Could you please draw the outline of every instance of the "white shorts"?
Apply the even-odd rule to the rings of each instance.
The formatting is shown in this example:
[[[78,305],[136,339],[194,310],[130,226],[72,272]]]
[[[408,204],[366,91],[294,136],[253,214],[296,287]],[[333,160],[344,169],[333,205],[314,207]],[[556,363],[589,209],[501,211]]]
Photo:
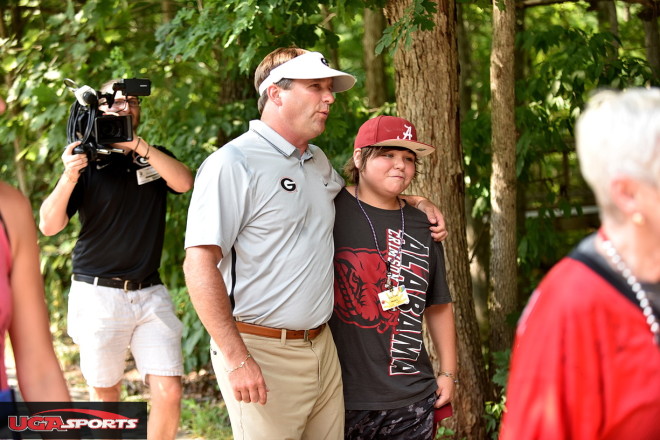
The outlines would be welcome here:
[[[111,387],[120,382],[124,374],[127,351],[130,348],[138,370],[144,381],[147,375],[166,376],[182,376],[183,366],[181,346],[182,324],[175,314],[171,298],[165,286],[161,284],[134,291],[92,285],[84,282],[72,281],[68,304],[68,333],[80,348],[81,371],[89,385],[98,388]]]

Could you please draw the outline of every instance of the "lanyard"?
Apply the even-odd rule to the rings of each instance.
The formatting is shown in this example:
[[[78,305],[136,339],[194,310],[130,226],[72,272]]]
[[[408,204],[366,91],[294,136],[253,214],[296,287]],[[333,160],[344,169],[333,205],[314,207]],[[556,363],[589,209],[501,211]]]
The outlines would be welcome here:
[[[369,217],[363,207],[358,196],[358,189],[359,185],[356,185],[355,190],[355,195],[358,205],[362,211],[371,229],[373,236],[375,245],[379,256],[386,266],[386,270],[387,280],[385,286],[387,290],[392,290],[391,275],[391,261],[396,261],[400,259],[403,245],[403,241],[405,226],[403,207],[401,200],[397,197],[397,200],[399,204],[401,216],[401,226],[400,237],[401,243],[397,255],[391,260],[385,260],[382,255],[381,251],[379,247],[374,227]]]

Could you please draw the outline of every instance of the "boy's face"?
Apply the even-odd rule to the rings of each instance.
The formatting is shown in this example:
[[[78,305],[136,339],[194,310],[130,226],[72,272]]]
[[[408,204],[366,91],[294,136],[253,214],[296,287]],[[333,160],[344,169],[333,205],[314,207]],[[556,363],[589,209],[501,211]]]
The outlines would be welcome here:
[[[395,197],[402,193],[410,184],[416,172],[416,155],[410,150],[398,147],[392,148],[384,147],[381,151],[368,158],[363,170],[360,174],[360,187],[368,185],[371,189],[384,195]]]

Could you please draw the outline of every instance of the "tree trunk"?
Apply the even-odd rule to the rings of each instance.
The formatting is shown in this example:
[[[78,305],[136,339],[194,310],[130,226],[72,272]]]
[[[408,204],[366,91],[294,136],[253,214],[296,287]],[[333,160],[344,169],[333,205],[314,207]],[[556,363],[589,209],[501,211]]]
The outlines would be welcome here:
[[[479,334],[472,295],[465,230],[466,222],[464,203],[465,189],[462,151],[459,136],[458,70],[455,3],[451,0],[439,0],[434,30],[414,33],[410,47],[401,47],[394,56],[398,111],[401,116],[412,121],[417,126],[419,139],[437,146],[437,151],[423,162],[420,178],[409,192],[426,195],[441,208],[444,214],[449,234],[445,244],[448,283],[454,299],[457,335],[458,373],[461,383],[454,403],[455,415],[447,425],[456,431],[457,438],[480,439],[485,438],[485,423],[483,418],[486,381]],[[390,0],[386,6],[385,13],[389,24],[399,21],[410,4],[411,0]]]
[[[467,112],[471,109],[471,99],[472,91],[468,79],[472,70],[472,63],[470,53],[470,36],[466,29],[465,23],[463,17],[463,4],[456,4],[457,14],[457,42],[459,62],[459,75],[460,117],[462,122]]]
[[[492,352],[505,350],[512,346],[514,327],[507,323],[507,317],[515,311],[517,306],[517,278],[516,213],[516,154],[514,48],[516,15],[515,0],[493,0],[493,36],[490,69],[492,104],[492,171],[490,187],[491,212],[491,249],[490,268],[491,288],[489,304],[489,313],[491,328],[490,343]]]
[[[596,12],[600,32],[609,32],[619,38],[618,21],[616,7],[614,0],[591,0],[591,8],[595,10]],[[614,46],[617,50],[607,57],[613,62],[618,56],[619,43],[614,40]]]
[[[333,33],[335,32],[332,20],[336,15],[334,12],[330,13],[326,5],[321,5],[321,11],[324,17],[324,20],[322,24],[324,28],[328,30]],[[339,57],[337,47],[328,49],[328,52],[330,61],[333,68],[341,70],[341,67],[339,61]]]
[[[613,0],[595,0],[592,6],[596,9],[600,32],[609,31],[618,37],[619,33],[618,28],[618,21],[617,17],[616,6]]]
[[[480,328],[487,320],[487,316],[489,249],[488,237],[489,231],[487,223],[483,222],[481,218],[476,219],[471,216],[474,203],[470,197],[466,196],[465,201],[467,242],[468,244],[472,289],[476,315]],[[456,5],[457,17],[457,41],[459,65],[459,110],[461,124],[472,106],[472,91],[469,78],[473,70],[472,66],[470,33],[467,28],[463,15],[463,5],[459,3]]]
[[[483,221],[479,218],[472,217],[471,213],[474,207],[474,202],[471,197],[465,196],[465,207],[467,219],[466,231],[471,278],[473,299],[475,304],[475,311],[479,327],[482,328],[487,325],[488,321],[489,271],[490,246],[489,245],[490,227],[488,223]]]
[[[365,86],[367,90],[368,106],[372,109],[379,108],[385,103],[387,98],[385,68],[383,56],[374,54],[377,43],[382,36],[385,28],[385,18],[381,9],[375,10],[364,8],[364,23],[363,50],[364,68],[366,76]]]
[[[174,9],[173,1],[171,0],[162,0],[161,3],[161,9],[163,18],[163,22],[166,23],[170,22],[174,17],[176,13]]]
[[[645,43],[647,59],[651,67],[656,78],[660,77],[660,41],[658,27],[658,8],[655,4],[653,8],[647,8],[638,15],[642,21],[645,35]]]

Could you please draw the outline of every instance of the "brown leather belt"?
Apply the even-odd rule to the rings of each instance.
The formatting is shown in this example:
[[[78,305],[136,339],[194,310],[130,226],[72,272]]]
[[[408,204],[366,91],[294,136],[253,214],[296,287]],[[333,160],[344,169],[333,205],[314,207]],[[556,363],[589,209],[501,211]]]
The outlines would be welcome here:
[[[240,333],[244,333],[261,336],[279,339],[283,337],[287,339],[302,339],[306,341],[312,340],[318,336],[326,325],[325,323],[313,329],[307,330],[294,330],[280,329],[252,324],[239,321],[235,321],[236,325]]]

